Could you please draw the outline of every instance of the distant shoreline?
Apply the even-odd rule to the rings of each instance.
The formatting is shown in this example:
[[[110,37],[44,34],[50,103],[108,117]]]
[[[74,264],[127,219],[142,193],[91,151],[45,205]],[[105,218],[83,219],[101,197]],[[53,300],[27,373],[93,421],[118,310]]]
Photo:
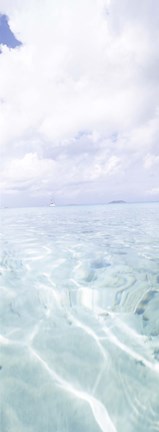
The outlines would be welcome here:
[[[106,206],[113,205],[113,207],[116,203],[118,205],[122,204],[133,205],[155,204],[159,204],[159,201],[148,201],[128,202],[124,201],[124,202],[111,201],[109,202],[104,203],[82,204],[83,203],[79,204],[57,204],[54,208],[54,210],[59,208],[70,207],[88,207],[103,206],[108,207]],[[18,206],[12,207],[14,206],[6,206],[0,207],[0,210],[20,209],[42,208],[44,209],[49,208],[47,209],[51,208],[47,205],[45,204],[43,205],[38,205],[34,206],[28,205]]]
[[[127,204],[127,202],[123,200],[115,200],[108,202],[108,204]]]

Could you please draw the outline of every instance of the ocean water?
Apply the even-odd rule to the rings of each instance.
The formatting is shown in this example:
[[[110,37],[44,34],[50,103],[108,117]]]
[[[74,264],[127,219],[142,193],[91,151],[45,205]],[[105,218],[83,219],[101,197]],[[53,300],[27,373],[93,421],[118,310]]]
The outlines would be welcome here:
[[[146,204],[113,205],[84,207],[69,207],[14,209],[4,209],[0,211],[1,244],[0,259],[0,378],[1,415],[0,422],[2,432],[152,432],[159,431],[159,204]]]

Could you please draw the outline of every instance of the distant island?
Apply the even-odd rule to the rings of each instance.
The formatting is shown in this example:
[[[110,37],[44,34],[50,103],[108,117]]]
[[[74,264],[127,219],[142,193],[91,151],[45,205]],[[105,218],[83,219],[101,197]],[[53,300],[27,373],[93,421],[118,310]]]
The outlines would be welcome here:
[[[126,204],[126,201],[122,200],[114,200],[108,203],[109,204]]]

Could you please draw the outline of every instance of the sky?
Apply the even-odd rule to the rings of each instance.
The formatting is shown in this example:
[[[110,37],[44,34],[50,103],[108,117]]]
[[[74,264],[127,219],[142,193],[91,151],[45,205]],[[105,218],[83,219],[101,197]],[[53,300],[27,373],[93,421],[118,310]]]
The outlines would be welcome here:
[[[106,203],[112,200],[141,201],[159,201],[159,27],[158,23],[159,11],[159,0],[141,0],[56,0],[0,0],[0,163],[0,194],[2,206],[29,206],[48,205],[53,195],[56,205]]]

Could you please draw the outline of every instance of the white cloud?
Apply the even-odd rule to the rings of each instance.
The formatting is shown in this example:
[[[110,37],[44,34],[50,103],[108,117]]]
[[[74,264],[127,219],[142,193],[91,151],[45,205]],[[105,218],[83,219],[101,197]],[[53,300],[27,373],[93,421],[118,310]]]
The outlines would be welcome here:
[[[156,168],[156,166],[159,171],[159,155],[157,156],[154,154],[147,154],[145,157],[144,163],[144,167],[149,170],[149,169],[154,168]]]
[[[23,158],[19,159],[17,158],[9,160],[6,160],[1,171],[1,175],[3,180],[1,184],[1,189],[3,190],[20,189],[25,190],[25,187],[32,189],[36,188],[39,183],[39,188],[43,189],[43,187],[50,176],[55,175],[55,170],[56,170],[55,166],[54,161],[45,159],[40,160],[36,154],[30,153],[31,154],[26,154]]]
[[[0,58],[0,143],[5,164],[1,171],[1,181],[6,190],[21,190],[24,184],[29,194],[43,194],[44,189],[49,194],[53,184],[57,192],[67,193],[68,201],[76,186],[79,201],[85,194],[85,200],[89,199],[89,191],[82,185],[87,181],[98,198],[99,181],[100,187],[105,194],[105,182],[109,183],[109,193],[124,193],[125,186],[127,195],[132,195],[133,177],[137,178],[141,188],[140,197],[136,188],[136,197],[141,198],[149,188],[155,187],[158,174],[155,170],[155,178],[151,177],[151,170],[157,165],[159,150],[159,104],[159,72],[158,30],[157,13],[159,8],[157,0],[151,6],[148,0],[139,3],[135,0],[112,0],[108,1],[88,0],[81,0],[78,4],[72,0],[60,0],[56,2],[52,0],[14,0],[0,0],[0,12],[8,14],[10,26],[17,38],[23,42],[23,46],[15,50],[3,46]],[[146,180],[144,169],[150,174]]]
[[[149,193],[147,194],[153,195],[159,198],[159,187],[155,187],[157,188],[153,188],[147,192]]]

